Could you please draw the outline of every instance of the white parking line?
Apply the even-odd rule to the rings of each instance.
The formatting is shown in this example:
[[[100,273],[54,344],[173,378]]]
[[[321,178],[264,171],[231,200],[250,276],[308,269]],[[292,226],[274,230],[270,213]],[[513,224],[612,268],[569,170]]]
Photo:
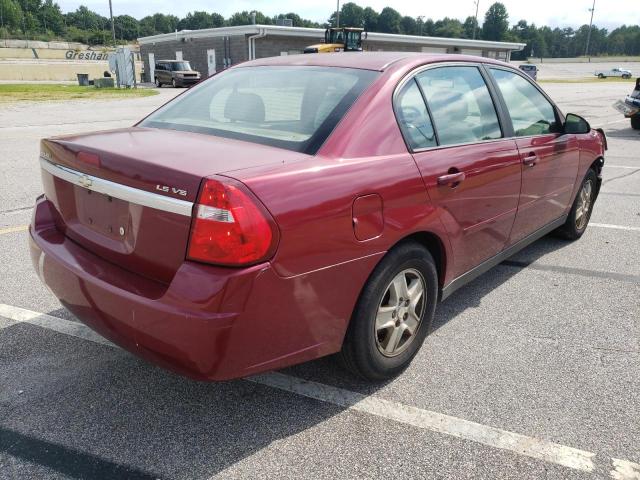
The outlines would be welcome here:
[[[605,167],[608,168],[631,169],[634,170],[640,170],[640,166],[627,166],[621,165],[605,164]]]
[[[23,225],[19,226],[3,228],[0,228],[0,235],[8,234],[11,233],[20,232],[28,230],[28,225]]]
[[[253,376],[245,380],[371,415],[383,418],[422,429],[440,433],[563,466],[580,471],[592,473],[608,471],[611,478],[618,480],[640,479],[640,464],[620,459],[608,458],[605,464],[597,459],[594,453],[477,423],[451,416],[327,385],[274,372]],[[24,322],[100,344],[117,347],[98,335],[83,324],[0,303],[0,315],[16,323]]]
[[[607,224],[590,222],[588,226],[600,228],[614,229],[630,231],[640,231],[640,227],[623,226],[621,225]]]

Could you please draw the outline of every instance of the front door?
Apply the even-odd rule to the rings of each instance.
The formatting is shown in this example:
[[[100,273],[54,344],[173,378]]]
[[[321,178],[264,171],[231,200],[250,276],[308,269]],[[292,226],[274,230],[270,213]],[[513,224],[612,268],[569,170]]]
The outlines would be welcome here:
[[[522,162],[522,189],[516,219],[509,243],[512,244],[559,218],[568,211],[573,199],[573,191],[579,167],[579,151],[577,138],[573,135],[560,135],[561,121],[553,105],[527,78],[511,71],[498,68],[489,68],[490,72],[496,83],[498,90],[504,99],[513,128]]]
[[[216,58],[215,49],[208,49],[207,52],[208,74],[210,76],[214,75],[216,72]]]
[[[500,252],[508,240],[516,213],[521,184],[520,160],[515,141],[504,137],[492,97],[479,67],[471,65],[428,68],[406,84],[396,102],[396,108],[399,121],[424,179],[431,201],[439,210],[450,240],[453,253],[454,277],[459,276]],[[427,110],[424,105],[423,96],[426,100]]]

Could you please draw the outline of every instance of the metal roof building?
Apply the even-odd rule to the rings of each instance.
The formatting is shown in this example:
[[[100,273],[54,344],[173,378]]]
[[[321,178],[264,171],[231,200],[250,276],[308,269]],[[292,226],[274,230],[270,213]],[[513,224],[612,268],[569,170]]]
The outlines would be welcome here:
[[[194,69],[209,75],[237,63],[258,58],[302,53],[305,46],[322,42],[324,38],[325,29],[266,25],[247,25],[197,30],[186,30],[174,33],[143,37],[138,40],[142,57],[144,62],[147,81],[153,81],[155,60],[166,59],[182,59],[190,61]],[[455,53],[480,56],[509,61],[511,52],[522,50],[526,44],[451,38],[403,35],[369,32],[363,42],[363,50],[368,51],[403,51],[437,53]]]

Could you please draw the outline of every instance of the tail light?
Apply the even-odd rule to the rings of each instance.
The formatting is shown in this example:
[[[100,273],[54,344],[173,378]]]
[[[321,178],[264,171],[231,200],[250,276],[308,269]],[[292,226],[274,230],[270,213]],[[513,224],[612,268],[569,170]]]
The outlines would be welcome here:
[[[194,210],[187,257],[192,260],[221,265],[240,266],[254,264],[268,259],[274,253],[278,239],[278,231],[273,219],[256,197],[241,183],[225,178],[220,177],[204,179]]]

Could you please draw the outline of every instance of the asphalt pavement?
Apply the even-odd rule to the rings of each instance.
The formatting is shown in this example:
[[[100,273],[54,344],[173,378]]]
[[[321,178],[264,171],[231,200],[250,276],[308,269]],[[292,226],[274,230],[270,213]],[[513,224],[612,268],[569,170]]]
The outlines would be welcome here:
[[[0,106],[0,420],[0,479],[60,479],[361,478],[640,479],[640,134],[610,106],[629,92],[626,84],[605,82],[597,84],[543,84],[564,111],[582,114],[596,127],[604,127],[609,139],[602,189],[585,236],[572,243],[547,236],[460,290],[439,306],[434,330],[409,369],[394,381],[373,385],[355,379],[328,358],[251,379],[211,384],[191,381],[154,367],[99,338],[70,315],[40,282],[29,261],[26,230],[34,198],[41,192],[37,140],[46,136],[128,126],[182,90],[162,89],[159,96],[125,100],[34,103]]]

